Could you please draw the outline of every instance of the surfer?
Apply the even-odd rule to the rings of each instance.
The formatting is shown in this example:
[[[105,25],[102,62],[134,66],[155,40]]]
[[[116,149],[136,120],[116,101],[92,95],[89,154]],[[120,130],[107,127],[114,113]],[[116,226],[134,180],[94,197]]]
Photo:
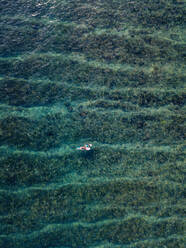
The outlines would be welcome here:
[[[78,150],[84,150],[89,151],[91,149],[92,145],[93,144],[84,144],[86,145],[76,148]]]

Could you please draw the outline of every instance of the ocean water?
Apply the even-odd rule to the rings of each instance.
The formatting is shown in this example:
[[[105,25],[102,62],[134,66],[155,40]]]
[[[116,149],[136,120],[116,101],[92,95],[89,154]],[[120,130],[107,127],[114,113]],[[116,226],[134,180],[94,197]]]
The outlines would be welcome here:
[[[86,0],[26,0],[0,0],[0,248],[166,248],[183,248],[186,241],[184,234],[185,230],[184,180],[185,174],[184,160],[185,136],[185,86],[186,70],[185,66],[186,36],[184,22],[186,6],[184,0]],[[92,142],[93,146],[90,151],[77,151],[76,147]]]

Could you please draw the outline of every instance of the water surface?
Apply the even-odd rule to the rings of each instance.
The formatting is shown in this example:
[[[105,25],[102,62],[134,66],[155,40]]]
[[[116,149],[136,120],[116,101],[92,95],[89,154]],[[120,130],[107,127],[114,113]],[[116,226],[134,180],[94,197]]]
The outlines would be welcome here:
[[[69,1],[55,0],[44,1],[1,0],[0,7],[0,167],[0,248],[67,248],[108,247],[141,248],[184,247],[184,216],[185,212],[184,201],[184,177],[185,93],[184,89],[185,69],[184,59],[185,53],[185,35],[184,16],[186,7],[184,1],[178,0],[144,1],[114,0]],[[91,142],[94,148],[89,152],[77,151],[76,147]]]

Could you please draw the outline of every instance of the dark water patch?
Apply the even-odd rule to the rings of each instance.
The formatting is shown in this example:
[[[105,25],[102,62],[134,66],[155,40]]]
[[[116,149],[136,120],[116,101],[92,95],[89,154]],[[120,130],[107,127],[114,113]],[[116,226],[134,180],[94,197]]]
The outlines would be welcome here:
[[[77,244],[81,245],[81,247],[86,247],[91,245],[96,242],[97,244],[104,241],[105,239],[109,241],[114,244],[127,245],[133,245],[133,242],[142,242],[145,240],[150,242],[151,239],[155,239],[154,240],[155,245],[157,241],[157,236],[160,235],[160,238],[165,238],[167,239],[177,231],[179,233],[178,236],[183,234],[183,224],[178,223],[179,220],[175,220],[159,221],[157,225],[146,219],[138,217],[129,217],[125,219],[117,221],[109,221],[109,220],[95,224],[88,224],[79,222],[77,223],[73,223],[72,227],[69,225],[55,224],[51,224],[37,232],[33,232],[27,235],[19,235],[13,238],[15,245],[17,240],[19,245],[24,242],[25,247],[34,247],[37,243],[39,239],[43,247],[48,247],[51,245],[66,245],[72,247],[78,247]],[[133,232],[136,234],[131,237],[131,232]],[[86,236],[87,231],[90,235]],[[9,238],[4,238],[7,240]]]
[[[42,150],[58,146],[62,143],[77,140],[78,132],[82,132],[82,137],[88,137],[92,138],[99,133],[99,141],[109,143],[111,138],[113,142],[127,142],[132,141],[133,137],[147,141],[152,138],[160,144],[168,144],[172,138],[176,143],[179,138],[184,139],[184,117],[175,110],[175,114],[164,116],[164,113],[150,114],[148,113],[124,115],[122,112],[109,112],[103,111],[87,108],[80,105],[77,109],[72,107],[70,111],[71,115],[60,113],[48,114],[39,121],[28,118],[16,116],[10,116],[1,120],[1,144],[13,144],[19,147],[25,146],[34,149]],[[80,99],[86,93],[85,97],[89,99],[103,94],[87,88],[83,90],[79,87],[71,87],[64,84],[29,84],[26,80],[6,79],[1,81],[1,94],[3,102],[15,105],[29,106],[37,104],[46,104],[67,98],[75,100]],[[157,91],[157,92],[142,90],[131,90],[126,91],[116,90],[110,92],[110,93],[102,91],[105,95],[109,95],[109,98],[114,100],[113,105],[116,100],[121,102],[121,107],[123,108],[122,100],[129,102],[128,105],[132,104],[139,108],[143,106],[148,107],[152,106],[156,107],[173,103],[181,107],[184,103],[185,95],[180,91]],[[100,105],[106,107],[109,103],[105,101]],[[67,126],[69,132],[63,132]],[[80,128],[75,131],[77,124]],[[96,106],[100,106],[99,101]],[[169,135],[170,130],[172,136]],[[112,136],[108,135],[112,133]]]
[[[77,26],[72,23],[65,23],[61,21],[57,20],[53,20],[48,18],[42,19],[34,18],[30,19],[23,16],[19,16],[12,18],[6,15],[3,19],[1,16],[1,22],[0,31],[2,42],[0,48],[0,52],[1,56],[12,56],[22,54],[24,52],[28,53],[35,52],[64,52],[62,53],[82,51],[83,43],[81,46],[80,43],[81,37],[88,32],[90,32],[86,26]],[[7,32],[9,34],[7,37]]]
[[[165,203],[163,201],[158,203],[159,204],[152,205],[145,207],[140,207],[139,209],[135,209],[133,210],[139,212],[143,215],[154,216],[163,220],[164,218],[173,217],[173,221],[175,219],[176,221],[177,217],[181,217],[182,218],[184,214],[185,210],[182,204],[183,202],[181,201],[183,200],[179,201],[175,204],[172,205],[166,204],[166,200]]]
[[[159,181],[158,183],[143,179],[144,180],[112,180],[107,182],[103,182],[99,184],[78,184],[59,186],[58,189],[45,187],[38,189],[23,189],[13,193],[5,191],[1,193],[1,198],[4,198],[4,202],[1,207],[1,213],[6,213],[9,215],[2,218],[6,221],[9,216],[16,211],[20,214],[24,213],[24,209],[28,209],[32,212],[28,216],[40,219],[44,224],[51,223],[62,223],[83,222],[99,224],[99,221],[113,220],[123,218],[128,212],[129,206],[133,208],[132,212],[136,214],[141,211],[142,206],[146,206],[145,211],[147,214],[151,214],[157,217],[162,218],[162,222],[164,222],[165,209],[160,207],[160,204],[153,208],[150,206],[158,201],[164,202],[169,196],[169,202],[163,207],[170,208],[170,204],[174,204],[184,199],[184,192],[181,188],[181,185],[167,183],[166,185]],[[105,209],[106,205],[115,207],[112,209]],[[183,215],[183,207],[179,213]],[[99,204],[103,204],[104,208],[100,207]],[[91,206],[95,207],[91,210]],[[174,200],[176,196],[177,201]],[[14,214],[13,217],[17,217]]]
[[[174,236],[176,235],[172,235],[165,238],[155,239],[148,239],[140,241],[138,241],[128,244],[120,244],[111,242],[111,241],[107,242],[104,240],[97,239],[97,240],[93,237],[92,239],[87,237],[82,240],[79,236],[74,238],[74,234],[73,239],[69,238],[69,240],[64,242],[61,241],[64,239],[59,239],[59,234],[58,237],[54,237],[54,240],[52,240],[52,244],[48,242],[42,238],[39,242],[37,239],[29,241],[29,237],[27,236],[21,239],[22,238],[11,238],[13,239],[3,237],[2,241],[3,247],[15,247],[15,248],[19,247],[24,244],[26,248],[27,247],[36,247],[34,246],[38,244],[38,242],[42,245],[42,247],[58,248],[56,247],[60,248],[79,247],[75,245],[79,242],[82,248],[87,247],[103,247],[101,246],[105,245],[108,247],[113,247],[118,248],[122,245],[124,245],[128,248],[141,247],[143,246],[145,248],[154,247],[161,248],[163,244],[164,246],[167,245],[171,248],[177,247],[185,245],[184,244],[185,239],[180,235]],[[67,236],[67,232],[62,232],[63,236]],[[14,244],[16,246],[11,246]]]
[[[8,59],[4,60],[1,62],[3,70],[1,73],[6,73],[7,76],[19,77],[22,78],[27,79],[33,75],[38,78],[38,77],[42,77],[46,75],[49,75],[48,79],[49,78],[53,80],[57,79],[62,79],[62,74],[65,69],[64,66],[64,62],[66,61],[60,59],[55,58],[48,60],[48,56],[44,55],[34,56],[36,55],[32,55],[23,60],[17,59]],[[9,69],[8,67],[9,63],[11,67]],[[61,74],[60,76],[58,75]]]
[[[66,151],[66,152],[62,149],[55,151],[42,152],[23,150],[19,150],[8,147],[3,150],[1,147],[1,152],[0,171],[2,180],[0,184],[2,189],[16,189],[19,187],[26,187],[36,185],[38,188],[40,184],[44,187],[48,184],[57,183],[66,184],[70,183],[75,180],[75,182],[87,182],[88,178],[88,174],[84,173],[85,167],[88,171],[93,169],[93,161],[95,157],[94,151],[90,151],[89,153],[79,153],[74,145],[71,149]]]
[[[1,135],[0,139],[1,145],[4,144],[15,145],[20,148],[23,147],[27,147],[32,149],[45,150],[54,147],[58,146],[63,143],[65,143],[68,139],[68,142],[78,136],[77,135],[78,130],[74,130],[74,125],[69,118],[65,118],[59,114],[53,114],[55,115],[45,116],[47,117],[39,122],[31,120],[27,118],[21,117],[8,117],[0,121],[1,129]],[[69,132],[64,131],[68,126]]]
[[[164,90],[156,88],[153,91],[151,88],[147,89],[143,88],[123,88],[115,90],[109,91],[105,88],[87,87],[82,87],[78,84],[69,84],[63,81],[55,82],[44,80],[43,81],[33,80],[32,81],[28,80],[12,78],[6,78],[0,80],[0,90],[1,102],[9,105],[30,107],[33,106],[46,106],[60,102],[64,102],[64,106],[71,104],[71,101],[85,100],[89,101],[85,104],[89,107],[93,106],[102,108],[106,108],[121,109],[125,111],[134,110],[138,110],[142,107],[157,107],[172,104],[179,106],[183,106],[185,102],[185,93],[180,90]],[[96,99],[96,101],[92,102],[90,101]]]
[[[9,18],[9,16],[5,17],[7,18],[0,18],[1,19],[0,30],[1,39],[0,52],[1,56],[13,56],[21,54],[24,52],[34,51],[34,50],[39,48],[40,47],[40,43],[43,42],[46,38],[46,34],[43,30],[49,29],[48,27],[44,27],[44,26],[41,22],[33,20],[34,21],[29,21],[24,18],[16,17],[18,18]]]
[[[23,187],[27,186],[41,183],[45,184],[55,179],[60,175],[64,176],[71,169],[68,163],[68,167],[64,157],[60,159],[61,160],[47,157],[45,158],[38,154],[32,155],[31,154],[27,155],[20,152],[18,154],[6,156],[2,156],[0,163],[1,183],[1,187],[10,187],[15,188],[13,187],[23,186]]]
[[[110,107],[117,108],[117,105],[115,101],[118,101],[118,109],[120,106],[125,109],[125,104],[127,104],[126,109],[131,105],[135,109],[139,109],[139,107],[161,106],[173,103],[174,105],[183,106],[185,101],[185,93],[180,90],[164,90],[156,88],[154,90],[150,89],[140,88],[132,89],[134,88],[123,88],[115,90],[109,91],[105,88],[87,87],[81,87],[81,85],[69,84],[61,80],[57,82],[53,82],[46,80],[39,81],[37,80],[27,80],[8,77],[0,80],[0,88],[1,102],[6,103],[10,105],[30,107],[31,106],[38,106],[54,104],[54,103],[64,101],[64,104],[72,100],[78,100],[82,99],[93,100],[99,98],[93,103],[90,104],[97,107]],[[107,99],[98,99],[104,97]],[[109,101],[112,100],[113,102]]]
[[[5,14],[8,15],[13,16],[17,13],[19,13],[22,15],[26,15],[26,16],[31,18],[33,16],[41,17],[46,15],[48,13],[47,11],[51,6],[50,2],[46,4],[42,2],[40,3],[34,0],[32,1],[28,1],[26,4],[20,0],[15,0],[14,2],[8,1],[9,2],[2,0],[1,3],[0,8],[1,6],[1,14]]]
[[[3,225],[7,225],[6,233],[11,233],[16,232],[23,234],[17,235],[13,238],[15,248],[17,241],[19,245],[26,240],[30,246],[30,242],[35,245],[39,238],[44,247],[48,247],[53,242],[53,238],[58,245],[72,245],[72,241],[75,247],[81,245],[84,247],[95,242],[94,237],[100,242],[106,239],[114,243],[125,244],[130,244],[150,237],[153,238],[162,237],[166,238],[174,233],[183,234],[183,224],[177,217],[173,217],[164,219],[156,219],[138,215],[134,217],[128,214],[129,206],[133,207],[133,211],[141,211],[139,207],[146,206],[147,213],[153,215],[163,217],[164,209],[161,204],[152,211],[152,206],[147,207],[150,203],[163,202],[169,198],[170,205],[170,199],[175,200],[175,196],[180,200],[183,196],[183,190],[176,185],[153,182],[146,180],[129,180],[125,180],[121,181],[112,181],[95,185],[69,185],[51,190],[44,189],[36,190],[32,189],[18,192],[1,194],[5,202],[1,206],[4,214],[4,208],[8,211],[8,215],[2,218]],[[99,203],[114,206],[110,208],[112,209],[99,207]],[[27,217],[27,222],[21,221],[21,217]],[[25,208],[29,209],[29,213],[22,212]],[[12,242],[4,235],[5,241]],[[131,231],[136,232],[131,238]],[[95,209],[90,208],[95,205]],[[17,215],[13,214],[16,210]],[[87,232],[90,234],[87,238]]]
[[[142,116],[137,117],[138,115],[131,120],[131,116],[124,116],[120,113],[118,114],[114,112],[110,112],[109,115],[105,112],[97,111],[87,111],[84,118],[82,120],[82,124],[84,128],[84,134],[88,137],[96,137],[99,131],[99,137],[96,141],[105,143],[126,142],[130,142],[134,139],[138,141],[143,141],[145,142],[149,140],[154,140],[155,143],[160,144],[168,144],[171,139],[173,143],[178,141],[179,139],[184,140],[184,130],[183,121],[182,124],[174,124],[174,128],[171,133],[171,137],[169,134],[169,128],[173,120],[167,120],[162,118],[160,122],[157,117],[155,121],[148,120],[148,117],[140,117]],[[156,118],[151,116],[150,118],[154,119]]]
[[[185,240],[183,236],[181,235],[171,235],[165,238],[155,239],[149,239],[144,241],[138,242],[131,246],[129,244],[129,247],[141,248],[143,246],[144,248],[153,247],[161,248],[162,246],[166,246],[170,248],[179,247],[184,246]]]
[[[184,154],[183,150],[177,151],[172,150],[167,150],[166,147],[161,148],[157,146],[157,147],[150,146],[145,147],[131,143],[130,147],[127,146],[127,144],[123,146],[119,144],[114,147],[104,146],[101,148],[99,150],[95,148],[96,152],[96,157],[98,160],[100,165],[103,164],[111,165],[122,161],[124,167],[128,165],[129,166],[134,167],[136,170],[138,165],[149,166],[149,163],[154,162],[158,163],[157,164],[158,168],[156,172],[159,174],[160,167],[159,169],[160,165],[169,161],[170,163],[174,161],[175,161],[175,159],[179,157],[178,161],[184,162]],[[181,165],[180,170],[182,170],[183,169]],[[145,169],[144,172],[145,174]]]
[[[183,44],[178,44],[176,45],[169,40],[164,38],[158,37],[151,35],[142,35],[138,33],[138,35],[129,35],[129,34],[121,36],[116,35],[110,31],[110,34],[102,34],[98,35],[94,34],[83,37],[80,41],[81,43],[82,51],[86,54],[87,58],[92,59],[92,58],[110,63],[131,64],[142,66],[147,65],[153,62],[159,62],[164,63],[168,58],[169,62],[174,61],[178,62],[180,59],[180,63],[183,63],[183,59],[181,55],[180,48],[183,47]]]
[[[17,210],[16,215],[14,212],[10,212],[9,214],[3,217],[1,217],[1,224],[2,224],[1,228],[1,232],[5,234],[3,235],[9,235],[10,233],[13,235],[20,232],[23,233],[25,233],[33,231],[38,231],[45,226],[40,222],[39,224],[37,219],[30,216],[28,212],[23,210],[23,211],[18,212]]]
[[[176,91],[166,90],[164,91],[156,89],[154,91],[150,89],[148,90],[143,88],[141,89],[133,89],[131,88],[125,91],[121,89],[119,90],[114,90],[110,92],[110,94],[109,98],[112,100],[127,100],[134,104],[138,104],[141,107],[158,106],[162,106],[164,105],[173,103],[173,104],[182,106],[184,105],[186,96],[184,92],[182,91],[179,92],[175,90]]]
[[[69,145],[69,150],[62,152],[61,150],[53,152],[49,150],[47,153],[21,150],[14,150],[8,153],[1,151],[2,158],[0,163],[1,167],[2,183],[1,187],[11,187],[26,186],[45,183],[51,183],[58,181],[64,184],[72,182],[75,180],[76,183],[88,183],[88,181],[96,182],[101,180],[117,178],[119,177],[140,178],[146,177],[153,180],[158,180],[165,179],[172,182],[183,183],[184,177],[184,172],[183,168],[184,154],[182,150],[169,150],[165,147],[143,147],[139,145],[131,144],[131,148],[120,144],[113,146],[108,145],[98,146],[88,153],[76,151],[75,146],[71,147]],[[175,165],[175,160],[179,157],[176,164]]]
[[[172,26],[173,25],[182,25],[184,22],[184,16],[185,10],[181,7],[183,7],[183,2],[177,3],[179,2],[172,2],[171,6],[170,4],[169,6],[169,1],[165,0],[166,1],[161,1],[161,4],[157,1],[148,2],[147,1],[143,1],[143,3],[135,5],[134,12],[138,12],[137,19],[140,22],[145,25],[153,25],[157,27],[160,27],[164,25]]]
[[[79,87],[69,86],[63,82],[54,83],[45,81],[39,82],[37,80],[32,82],[22,79],[10,78],[6,78],[0,81],[0,90],[1,102],[6,103],[10,105],[19,106],[29,107],[34,106],[45,106],[66,100],[66,98],[70,98],[83,97],[84,92],[77,92]],[[78,95],[81,94],[81,96]]]
[[[96,96],[104,95],[108,95],[108,92],[106,90],[102,89],[99,90],[95,88],[81,87],[78,85],[68,84],[64,81],[60,81],[56,82],[46,80],[37,81],[39,80],[31,80],[33,81],[28,80],[13,78],[5,78],[0,81],[0,95],[1,97],[0,102],[15,106],[30,107],[49,106],[60,103],[64,104],[65,107],[72,112],[74,110],[70,106],[72,105],[72,101],[84,100],[88,100],[96,98]]]
[[[152,1],[144,2],[145,1],[132,2],[128,1],[124,3],[120,1],[116,3],[106,1],[100,2],[102,3],[96,1],[92,2],[87,1],[85,5],[83,2],[71,1],[67,3],[61,2],[63,3],[54,3],[50,2],[46,3],[41,2],[39,5],[36,1],[31,1],[26,4],[26,7],[22,2],[17,0],[13,3],[2,1],[2,12],[10,15],[16,13],[12,11],[15,9],[19,12],[24,14],[30,17],[32,16],[36,16],[39,18],[43,17],[46,15],[52,18],[58,18],[64,20],[72,21],[80,23],[85,23],[91,26],[109,27],[112,26],[116,27],[120,27],[120,23],[126,21],[130,21],[134,23],[141,23],[146,26],[153,25],[157,28],[166,25],[179,25],[183,24],[184,18],[183,19],[184,13],[183,2],[172,2],[170,6],[169,1],[161,1],[161,3]]]
[[[129,65],[115,64],[110,65],[99,61],[91,61],[85,60],[81,55],[57,54],[46,53],[48,54],[32,54],[28,56],[20,58],[14,58],[0,59],[1,69],[0,73],[9,77],[18,77],[26,79],[32,78],[33,79],[42,79],[56,81],[61,80],[78,84],[91,87],[94,85],[105,86],[109,88],[130,86],[131,87],[140,87],[145,85],[151,87],[167,87],[176,88],[182,85],[181,83],[184,79],[184,75],[182,71],[178,72],[177,68],[170,74],[164,70],[161,64],[153,65],[149,68],[149,72],[145,69],[136,68]],[[72,68],[73,73],[69,72],[68,68]]]

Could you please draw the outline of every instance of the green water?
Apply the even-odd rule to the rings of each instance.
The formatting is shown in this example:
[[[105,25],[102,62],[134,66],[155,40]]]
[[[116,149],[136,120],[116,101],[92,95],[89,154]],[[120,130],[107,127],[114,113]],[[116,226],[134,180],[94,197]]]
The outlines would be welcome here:
[[[184,182],[185,174],[185,85],[185,44],[186,37],[184,19],[186,7],[184,0],[131,1],[119,0],[88,1],[36,0],[25,1],[19,0],[1,0],[0,5],[0,177],[0,248],[121,248],[183,248],[185,241],[185,206],[184,202],[185,188]],[[93,143],[91,151],[78,151],[76,148],[87,143]]]

